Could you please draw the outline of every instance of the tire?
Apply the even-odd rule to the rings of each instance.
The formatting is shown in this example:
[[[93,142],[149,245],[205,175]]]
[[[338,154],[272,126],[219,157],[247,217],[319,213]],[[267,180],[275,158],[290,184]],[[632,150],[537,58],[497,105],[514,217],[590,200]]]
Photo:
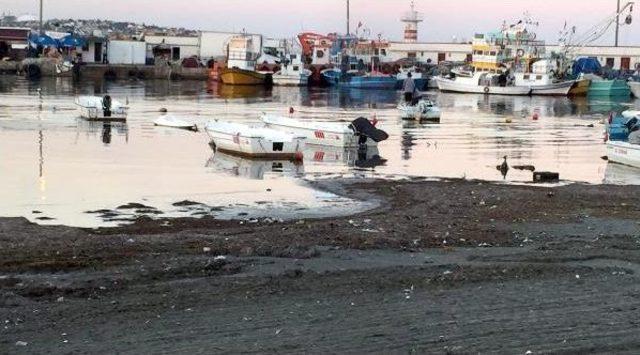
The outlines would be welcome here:
[[[484,89],[484,93],[487,94],[491,93],[490,92],[490,89],[487,85]]]

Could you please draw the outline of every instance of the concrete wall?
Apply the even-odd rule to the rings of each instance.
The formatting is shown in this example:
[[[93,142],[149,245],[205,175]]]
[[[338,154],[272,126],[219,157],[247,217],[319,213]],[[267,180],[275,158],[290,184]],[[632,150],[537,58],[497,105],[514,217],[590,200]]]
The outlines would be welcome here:
[[[146,43],[137,41],[126,41],[114,40],[108,42],[108,60],[110,64],[135,64],[144,65],[146,61]]]
[[[226,46],[231,38],[234,36],[241,35],[241,33],[225,32],[201,32],[199,37],[200,41],[200,55],[201,59],[205,60],[213,58],[222,57],[226,57]],[[256,52],[259,52],[262,46],[262,36],[257,34],[246,34],[253,37],[253,42]]]

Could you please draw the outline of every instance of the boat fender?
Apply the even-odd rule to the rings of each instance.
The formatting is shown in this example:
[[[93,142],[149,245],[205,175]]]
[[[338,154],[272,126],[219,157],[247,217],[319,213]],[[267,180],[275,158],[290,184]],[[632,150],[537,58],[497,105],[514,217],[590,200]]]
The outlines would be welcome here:
[[[111,117],[112,100],[110,96],[109,95],[105,95],[102,100],[102,102],[104,117]]]
[[[487,94],[490,92],[490,89],[487,85],[484,89],[484,93]]]
[[[524,51],[523,49],[518,49],[517,52],[517,56],[519,57],[523,57],[525,52]]]

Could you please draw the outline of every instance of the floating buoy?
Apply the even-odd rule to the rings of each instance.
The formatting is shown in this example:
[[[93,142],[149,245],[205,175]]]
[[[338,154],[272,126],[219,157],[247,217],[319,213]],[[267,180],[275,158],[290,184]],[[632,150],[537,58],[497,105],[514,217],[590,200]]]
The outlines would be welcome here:
[[[162,113],[166,113],[169,111],[165,108],[160,108],[159,112],[160,111]]]
[[[536,112],[534,112],[532,118],[534,120],[538,120],[539,118],[539,114]]]
[[[509,117],[505,119],[505,123],[512,123],[512,118],[509,118]]]
[[[289,109],[289,113],[290,115],[294,114],[295,111],[293,107],[290,107]]]

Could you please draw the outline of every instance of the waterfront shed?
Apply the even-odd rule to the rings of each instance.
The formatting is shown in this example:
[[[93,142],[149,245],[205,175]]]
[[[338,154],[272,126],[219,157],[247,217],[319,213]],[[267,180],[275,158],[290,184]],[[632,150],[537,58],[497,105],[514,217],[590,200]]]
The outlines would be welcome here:
[[[148,59],[155,58],[154,53],[159,53],[153,49],[162,48],[166,48],[166,51],[160,51],[162,53],[166,53],[168,60],[176,61],[200,55],[200,41],[199,37],[176,36],[154,35],[145,35],[146,49],[146,56]]]
[[[107,52],[107,56],[109,64],[121,64],[140,65],[144,65],[146,60],[146,42],[123,40],[110,40],[108,43]]]
[[[7,58],[14,60],[20,60],[26,57],[28,46],[28,40],[31,30],[28,28],[6,27],[0,27],[0,59]]]
[[[207,32],[200,32],[199,38],[200,40],[200,58],[203,60],[213,59],[226,57],[227,51],[227,46],[231,38],[235,36],[242,35],[244,33],[230,32],[215,32],[211,31]],[[262,42],[262,35],[256,34],[244,34],[244,35],[251,36],[255,47],[261,51],[263,45]]]

